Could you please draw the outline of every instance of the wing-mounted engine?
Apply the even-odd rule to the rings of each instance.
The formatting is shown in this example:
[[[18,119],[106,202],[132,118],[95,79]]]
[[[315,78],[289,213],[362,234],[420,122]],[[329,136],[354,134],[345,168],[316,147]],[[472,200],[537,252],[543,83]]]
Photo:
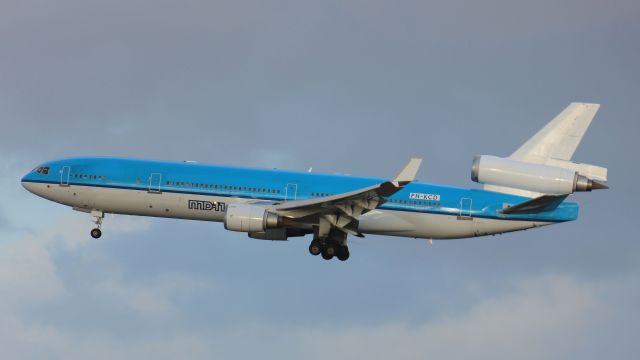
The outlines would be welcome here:
[[[471,179],[476,182],[488,185],[524,190],[541,194],[557,195],[608,188],[605,183],[600,180],[591,179],[579,173],[576,169],[532,163],[506,158],[484,155],[474,157],[471,174]],[[576,164],[570,163],[576,166],[594,167],[589,165]]]
[[[266,207],[258,205],[246,204],[229,204],[226,210],[224,220],[224,225],[225,229],[232,231],[255,233],[265,232],[270,229],[274,229],[282,227],[282,217],[268,211]]]
[[[289,237],[298,237],[314,232],[310,228],[308,229],[300,224],[291,221],[270,211],[267,207],[261,205],[251,204],[229,204],[226,209],[224,220],[225,229],[232,231],[246,232],[250,238],[264,240],[281,241],[288,240]]]

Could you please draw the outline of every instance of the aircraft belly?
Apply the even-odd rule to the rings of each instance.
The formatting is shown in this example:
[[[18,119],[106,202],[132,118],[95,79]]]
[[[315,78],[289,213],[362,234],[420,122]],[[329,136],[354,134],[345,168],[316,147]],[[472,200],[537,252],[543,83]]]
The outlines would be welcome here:
[[[379,210],[364,214],[360,220],[359,229],[362,233],[432,239],[456,239],[490,235],[527,229],[552,224],[548,222],[538,222],[481,218],[460,217],[456,215]]]
[[[415,231],[415,228],[413,224],[405,219],[399,214],[395,212],[379,210],[373,210],[363,215],[359,220],[358,230],[364,233],[374,233],[378,234],[389,233],[406,233]]]
[[[470,237],[474,235],[473,220],[458,220],[456,216],[452,215],[386,210],[377,210],[366,214],[361,217],[359,226],[359,230],[364,233],[407,237],[437,239],[458,238]]]
[[[96,200],[96,207],[106,212],[111,212],[121,214],[175,218],[210,221],[222,221],[228,198],[200,195],[194,195],[179,193],[151,193],[146,191],[114,189],[100,189],[101,193]]]
[[[143,190],[137,190],[73,185],[69,186],[61,186],[57,184],[29,183],[24,186],[30,191],[44,198],[79,209],[89,210],[101,210],[107,213],[213,221],[223,221],[226,207],[229,203],[251,203],[253,199],[248,199],[164,192],[160,193],[153,193]],[[489,235],[521,230],[548,225],[553,223],[498,219],[461,217],[454,215],[376,209],[361,216],[358,230],[366,234],[371,234],[432,239],[454,239]]]
[[[187,219],[213,221],[223,221],[226,205],[234,198],[199,195],[194,195],[179,193],[153,193],[142,190],[137,190],[73,185],[65,187],[53,184],[29,184],[30,191],[50,200],[79,209],[92,210],[100,210],[106,213]]]
[[[540,221],[536,222],[530,221],[506,220],[479,218],[475,218],[474,223],[476,236],[482,236],[517,231],[553,224],[550,222],[544,222]]]

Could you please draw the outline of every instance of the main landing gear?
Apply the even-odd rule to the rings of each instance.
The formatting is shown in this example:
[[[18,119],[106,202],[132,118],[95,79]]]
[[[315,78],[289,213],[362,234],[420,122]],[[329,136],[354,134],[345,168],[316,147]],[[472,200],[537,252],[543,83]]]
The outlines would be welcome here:
[[[346,261],[350,256],[348,246],[340,244],[332,239],[318,240],[320,239],[314,239],[311,243],[309,247],[309,251],[313,256],[321,255],[323,259],[330,260],[335,257],[342,261]]]
[[[95,219],[94,222],[96,224],[96,228],[92,229],[90,233],[91,235],[94,239],[98,239],[102,236],[101,227],[104,217],[104,213],[101,211],[92,211],[91,214]]]
[[[342,261],[346,261],[349,257],[349,250],[347,244],[347,234],[339,229],[332,228],[329,222],[325,219],[321,219],[318,227],[314,229],[314,237],[309,247],[309,251],[313,256],[321,255],[323,259],[330,260],[335,257]]]

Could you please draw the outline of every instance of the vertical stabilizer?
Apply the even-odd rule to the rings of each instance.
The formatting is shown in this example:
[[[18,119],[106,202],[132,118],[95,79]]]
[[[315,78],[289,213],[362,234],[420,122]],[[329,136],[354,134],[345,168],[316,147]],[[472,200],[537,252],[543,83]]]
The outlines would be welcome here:
[[[535,135],[531,138],[509,157],[513,159],[533,163],[546,164],[549,159],[569,161],[572,157],[600,106],[599,104],[581,103],[572,103]]]
[[[607,168],[592,165],[572,162],[571,160],[600,106],[599,104],[573,102],[543,128],[512,154],[510,159],[522,162],[572,170],[592,181],[597,182],[595,189],[606,187],[607,175]],[[544,194],[515,188],[487,184],[483,187],[487,190],[530,197],[536,197]]]

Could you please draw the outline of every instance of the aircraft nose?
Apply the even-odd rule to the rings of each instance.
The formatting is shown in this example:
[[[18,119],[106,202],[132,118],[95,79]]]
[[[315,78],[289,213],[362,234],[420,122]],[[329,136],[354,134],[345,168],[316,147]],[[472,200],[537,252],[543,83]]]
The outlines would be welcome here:
[[[32,172],[25,174],[21,179],[21,185],[28,191],[34,194],[35,186],[36,185],[34,181],[36,178]]]
[[[28,180],[29,180],[29,174],[24,175],[21,180],[21,185],[27,190],[31,192],[31,191]]]

